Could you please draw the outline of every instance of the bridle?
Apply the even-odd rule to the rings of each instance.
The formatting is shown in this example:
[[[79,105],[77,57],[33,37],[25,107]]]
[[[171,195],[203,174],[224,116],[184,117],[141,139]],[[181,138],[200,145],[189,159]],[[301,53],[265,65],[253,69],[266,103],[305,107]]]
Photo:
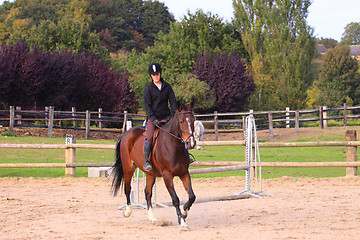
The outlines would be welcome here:
[[[161,130],[162,130],[175,138],[179,140],[183,143],[185,144],[188,140],[189,138],[194,137],[194,133],[193,132],[191,133],[185,130],[180,126],[179,120],[178,118],[177,123],[178,127],[180,131],[180,137],[163,128],[159,126],[157,127]],[[192,111],[187,111],[185,112],[178,112],[179,115],[185,114],[189,114],[193,115]],[[184,132],[188,134],[189,136],[184,140],[181,133]],[[171,120],[170,118],[169,121]]]

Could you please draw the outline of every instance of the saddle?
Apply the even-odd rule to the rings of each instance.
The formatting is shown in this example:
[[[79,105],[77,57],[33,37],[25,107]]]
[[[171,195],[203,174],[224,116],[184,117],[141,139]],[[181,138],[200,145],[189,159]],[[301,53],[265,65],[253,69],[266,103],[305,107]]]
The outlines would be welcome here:
[[[156,142],[156,141],[159,134],[160,129],[158,128],[156,128],[154,132],[153,138],[153,142],[152,143],[154,147]],[[147,134],[145,130],[143,134],[146,138],[147,136]]]

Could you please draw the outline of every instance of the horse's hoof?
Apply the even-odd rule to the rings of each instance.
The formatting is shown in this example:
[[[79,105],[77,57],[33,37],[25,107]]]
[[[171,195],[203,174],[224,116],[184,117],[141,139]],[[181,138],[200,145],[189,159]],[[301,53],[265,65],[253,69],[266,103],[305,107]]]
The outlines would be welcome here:
[[[152,208],[149,208],[148,213],[148,219],[151,223],[155,224],[157,221],[158,220],[154,217],[153,213]]]
[[[126,206],[126,208],[124,212],[123,213],[124,217],[128,218],[128,216],[129,218],[132,212],[132,210],[130,206]]]
[[[159,221],[157,219],[153,218],[154,219],[149,219],[149,221],[153,224],[155,224]]]
[[[184,231],[191,231],[189,227],[186,223],[184,219],[182,217],[181,219],[181,230]]]

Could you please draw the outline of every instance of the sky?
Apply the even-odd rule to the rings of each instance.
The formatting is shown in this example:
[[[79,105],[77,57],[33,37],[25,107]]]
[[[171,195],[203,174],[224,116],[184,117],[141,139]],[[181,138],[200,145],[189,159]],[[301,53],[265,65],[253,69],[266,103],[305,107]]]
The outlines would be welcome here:
[[[360,0],[313,0],[311,6],[309,7],[308,24],[315,29],[314,30],[315,37],[331,38],[340,41],[345,28],[348,23],[355,22],[360,22]],[[234,17],[232,4],[233,0],[158,0],[164,3],[168,7],[170,12],[174,15],[176,20],[181,20],[188,10],[193,14],[197,9],[201,9],[205,12],[210,12],[223,18],[227,21],[230,21]]]
[[[313,0],[313,2],[309,9],[308,22],[309,25],[315,29],[314,33],[316,37],[331,38],[340,41],[346,25],[352,22],[360,22],[360,0]],[[205,12],[210,12],[217,15],[225,20],[230,22],[234,15],[232,4],[233,0],[158,0],[164,3],[169,9],[169,10],[174,16],[176,20],[181,20],[188,10],[193,14],[197,9],[201,9]],[[5,1],[0,0],[0,5]]]

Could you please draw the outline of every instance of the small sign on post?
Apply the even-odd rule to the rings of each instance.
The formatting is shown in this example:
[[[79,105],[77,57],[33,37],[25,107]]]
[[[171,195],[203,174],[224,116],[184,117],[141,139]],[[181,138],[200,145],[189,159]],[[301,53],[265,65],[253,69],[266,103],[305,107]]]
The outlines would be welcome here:
[[[69,148],[71,147],[65,149],[65,162],[66,164],[71,163],[75,163],[76,159],[76,148]],[[75,167],[66,167],[65,170],[65,175],[70,175],[75,177],[76,175]],[[66,143],[64,144],[69,145],[74,144],[76,143],[74,135],[66,135]]]
[[[131,127],[132,129],[132,121],[127,121],[126,124],[126,131],[128,131]]]

